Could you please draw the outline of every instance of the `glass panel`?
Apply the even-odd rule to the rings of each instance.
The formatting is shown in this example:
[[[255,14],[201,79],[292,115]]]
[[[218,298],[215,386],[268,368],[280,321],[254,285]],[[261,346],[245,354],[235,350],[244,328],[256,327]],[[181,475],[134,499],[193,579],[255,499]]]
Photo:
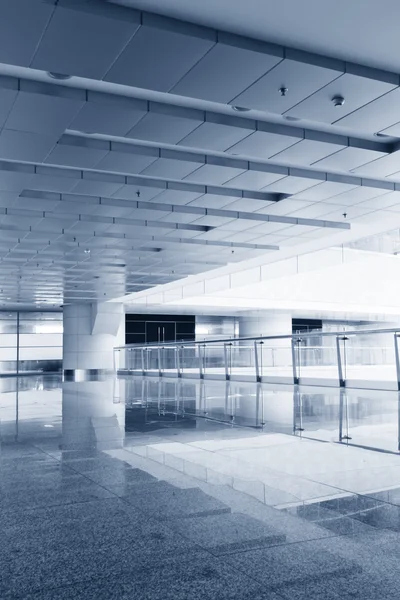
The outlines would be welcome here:
[[[244,376],[249,377],[255,380],[256,375],[254,343],[246,341],[241,343],[238,342],[227,345],[228,374],[232,376]]]
[[[369,385],[376,387],[387,384],[395,384],[397,380],[394,339],[394,333],[384,333],[366,334],[358,333],[355,335],[344,335],[341,342],[343,377],[351,387],[351,380],[358,381],[357,388],[362,381],[366,384],[361,387],[366,387]]]

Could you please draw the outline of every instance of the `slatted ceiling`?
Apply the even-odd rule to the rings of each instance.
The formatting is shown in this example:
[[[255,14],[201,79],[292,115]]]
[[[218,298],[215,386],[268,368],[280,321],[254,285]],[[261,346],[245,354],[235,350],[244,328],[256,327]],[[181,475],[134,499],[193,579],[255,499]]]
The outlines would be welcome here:
[[[262,77],[241,94],[232,100],[232,104],[279,114],[283,114],[298,103],[338,77],[340,73],[335,70],[320,66],[285,59]],[[285,96],[280,95],[279,89],[283,87],[288,90]]]
[[[252,133],[254,129],[226,125],[206,121],[198,127],[191,133],[180,141],[179,144],[187,147],[200,148],[207,148],[208,150],[224,152]]]
[[[0,158],[7,160],[20,160],[30,162],[42,162],[55,146],[58,140],[58,136],[47,136],[36,133],[12,130],[4,128],[0,134]]]
[[[223,103],[227,103],[233,99],[281,61],[283,57],[269,55],[263,52],[263,45],[256,42],[252,44],[237,46],[240,39],[228,34],[221,33],[218,37],[218,44],[214,45],[211,49],[172,89],[172,93],[184,96],[188,96]]]
[[[18,65],[28,67],[34,54],[40,39],[53,12],[54,8],[50,3],[38,3],[31,0],[13,0],[12,2],[2,2],[2,13],[0,23],[0,58],[2,63]]]
[[[261,131],[256,131],[244,139],[227,150],[228,153],[233,154],[237,154],[259,158],[267,159],[273,156],[296,143],[299,141],[299,137],[294,137]]]
[[[128,132],[127,137],[154,142],[172,144],[176,144],[179,142],[194,130],[203,122],[203,118],[201,114],[197,118],[193,118],[191,112],[189,113],[190,117],[179,116],[172,114],[157,113],[152,111],[148,113]]]
[[[344,148],[346,144],[337,144],[331,143],[308,139],[304,139],[286,149],[270,158],[272,160],[284,164],[288,164],[308,166]]]
[[[144,13],[142,19],[143,24],[115,61],[105,77],[106,81],[147,89],[165,92],[170,91],[179,81],[212,47],[216,41],[216,35],[178,22],[167,21],[155,15],[148,15]],[[198,33],[197,37],[192,36]]]
[[[191,181],[198,183],[213,185],[222,185],[234,178],[236,176],[244,172],[245,168],[237,168],[210,164],[206,164],[191,173],[191,174],[184,178],[185,181]]]
[[[289,110],[286,114],[293,117],[316,121],[321,121],[327,123],[334,123],[365,105],[395,89],[397,84],[374,80],[349,73],[345,73],[324,87]],[[345,100],[344,106],[335,106],[332,100],[335,96],[342,96]]]
[[[258,191],[265,188],[268,185],[286,176],[281,173],[275,173],[252,170],[249,170],[227,181],[226,184],[228,187]]]
[[[400,88],[397,88],[368,104],[362,105],[359,109],[336,121],[336,125],[350,128],[354,130],[366,133],[372,133],[379,132],[398,122],[399,118],[398,108],[400,100]]]
[[[360,148],[349,146],[313,164],[317,167],[329,170],[350,171],[371,160],[379,158],[386,155],[386,153],[382,151]]]
[[[183,161],[170,158],[159,158],[146,168],[141,171],[141,174],[146,176],[176,179],[182,179],[191,173],[193,173],[199,166],[199,162],[195,161]]]
[[[366,163],[353,170],[354,173],[367,175],[369,177],[383,178],[400,171],[400,153],[397,151],[374,160]]]
[[[105,155],[95,166],[95,168],[100,170],[111,171],[122,173],[129,173],[136,174],[140,173],[157,160],[155,156],[148,156],[137,154],[129,154],[121,152],[113,151]]]

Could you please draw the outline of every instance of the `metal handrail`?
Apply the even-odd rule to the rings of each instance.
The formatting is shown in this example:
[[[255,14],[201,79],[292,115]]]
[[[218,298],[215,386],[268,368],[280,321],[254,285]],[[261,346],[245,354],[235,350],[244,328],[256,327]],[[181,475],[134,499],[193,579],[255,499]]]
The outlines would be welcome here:
[[[355,330],[326,332],[316,332],[301,334],[244,337],[209,340],[176,341],[161,343],[157,342],[145,344],[141,343],[131,344],[115,347],[114,350],[119,350],[131,348],[166,347],[204,346],[217,344],[234,343],[245,341],[251,341],[278,340],[289,339],[295,341],[299,339],[303,340],[306,338],[348,336],[358,336],[362,335],[391,333],[395,334],[400,332],[400,327],[396,328],[384,329]]]

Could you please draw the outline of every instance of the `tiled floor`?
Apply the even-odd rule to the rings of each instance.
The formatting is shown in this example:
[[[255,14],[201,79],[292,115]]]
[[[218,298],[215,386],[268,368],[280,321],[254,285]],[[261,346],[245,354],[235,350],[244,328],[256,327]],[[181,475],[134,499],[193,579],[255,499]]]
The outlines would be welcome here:
[[[340,396],[338,389],[330,391],[235,385],[130,380],[71,383],[49,377],[1,380],[0,407],[0,599],[56,600],[60,599],[221,600],[343,599],[383,600],[397,598],[400,585],[400,458],[398,454],[398,394]]]

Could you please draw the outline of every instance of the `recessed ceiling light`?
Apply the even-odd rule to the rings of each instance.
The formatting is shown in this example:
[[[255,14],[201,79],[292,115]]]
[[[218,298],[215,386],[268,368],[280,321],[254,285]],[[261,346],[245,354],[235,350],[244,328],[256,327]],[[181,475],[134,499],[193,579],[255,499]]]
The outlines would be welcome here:
[[[237,112],[246,112],[250,111],[250,109],[245,107],[237,106],[232,106],[232,110],[233,110]]]
[[[84,251],[85,254],[90,254],[91,250],[90,252],[90,249],[86,248]]]
[[[47,72],[48,76],[53,79],[58,80],[67,80],[71,78],[72,77],[71,75],[54,72]]]

